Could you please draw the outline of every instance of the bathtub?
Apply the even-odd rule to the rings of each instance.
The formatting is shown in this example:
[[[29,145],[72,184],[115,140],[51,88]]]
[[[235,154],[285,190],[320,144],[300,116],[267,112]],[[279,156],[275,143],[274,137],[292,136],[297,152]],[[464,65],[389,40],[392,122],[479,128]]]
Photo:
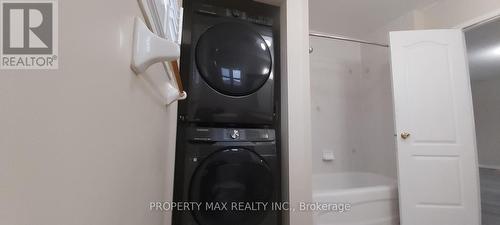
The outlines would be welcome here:
[[[333,210],[319,210],[313,211],[314,225],[395,225],[399,224],[398,209],[397,184],[395,179],[371,173],[346,172],[344,173],[339,173],[321,174],[313,175],[313,202],[339,204],[349,204],[351,208],[347,211],[341,212]]]

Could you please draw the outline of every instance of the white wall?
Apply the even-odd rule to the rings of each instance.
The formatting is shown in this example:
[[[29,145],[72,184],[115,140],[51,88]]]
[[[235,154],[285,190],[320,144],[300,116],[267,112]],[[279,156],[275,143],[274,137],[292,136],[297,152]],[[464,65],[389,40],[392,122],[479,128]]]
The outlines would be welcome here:
[[[359,132],[360,138],[361,160],[357,161],[358,167],[368,171],[392,177],[397,177],[397,155],[395,142],[393,101],[391,81],[390,62],[389,52],[388,48],[370,45],[362,45],[361,51],[362,61],[362,67],[360,87],[361,98],[360,118],[361,128]]]
[[[315,51],[310,55],[311,65],[311,81],[312,103],[313,173],[320,173],[354,171],[378,173],[385,176],[396,177],[396,147],[394,141],[394,124],[389,52],[387,48],[355,43],[317,38],[311,38],[311,45]],[[388,31],[414,29],[417,14],[411,11],[383,26],[366,33],[363,38],[367,40],[384,43],[388,43]],[[332,162],[322,162],[322,150],[333,150],[337,159]]]
[[[65,0],[59,2],[59,60],[59,70],[0,70],[0,224],[11,225],[53,225],[57,224],[72,225],[159,225],[164,223],[164,213],[148,211],[149,201],[170,199],[174,145],[176,105],[166,108],[157,92],[130,70],[132,26],[134,16],[141,14],[136,0],[89,0],[85,1]],[[156,66],[147,76],[154,80],[165,78],[160,69]]]
[[[440,0],[435,3],[418,10],[417,23],[417,29],[435,29],[452,28],[471,20],[491,13],[500,10],[500,1],[496,0]]]
[[[388,33],[391,31],[407,30],[422,29],[446,29],[455,28],[480,18],[485,19],[495,15],[500,15],[500,1],[496,0],[439,0],[424,7],[415,9],[407,12],[401,16],[392,20],[384,25],[365,32],[362,39],[384,43],[389,43],[389,37]]]
[[[321,38],[313,37],[309,39],[314,50],[310,55],[311,73],[311,108],[313,160],[313,173],[343,172],[356,170],[355,165],[358,160],[358,153],[360,145],[358,133],[360,129],[360,114],[361,100],[360,96],[361,50],[360,44],[339,41]],[[322,158],[323,151],[333,151],[336,158],[334,161],[323,161]]]
[[[364,35],[366,40],[389,44],[389,31],[411,30],[415,29],[416,25],[416,21],[419,15],[414,11],[410,11],[386,24],[380,27],[377,27],[372,30],[367,31],[365,35]]]
[[[390,52],[388,48],[370,45],[362,45],[361,49],[362,63],[363,68],[361,78],[361,101],[363,102],[361,110],[362,128],[360,132],[363,136],[359,143],[362,150],[361,159],[357,165],[365,170],[391,177],[397,177],[397,151],[394,136],[396,132],[394,130],[394,113],[391,81],[390,60]],[[408,30],[415,29],[417,15],[413,10],[378,28],[366,33],[365,38],[368,40],[383,43],[389,43],[389,31]]]
[[[394,140],[394,132],[392,99],[390,78],[388,49],[380,47],[313,37],[310,42],[315,51],[310,55],[311,71],[311,78],[313,161],[313,173],[345,172],[352,171],[377,173],[387,176],[396,177],[396,154]],[[336,158],[334,161],[322,161],[323,151],[333,151]]]
[[[471,82],[475,117],[476,133],[479,160],[479,164],[487,166],[491,166],[500,167],[500,121],[499,117],[500,113],[500,78],[492,78],[485,80],[476,80]]]
[[[446,29],[455,28],[475,20],[478,19],[486,19],[496,15],[500,15],[500,1],[496,0],[439,0],[424,7],[412,10],[384,25],[367,31],[364,37],[368,40],[388,43],[389,39],[388,32],[402,30],[427,29]]]
[[[311,146],[310,75],[308,56],[308,43],[309,19],[308,1],[300,0],[287,0],[281,4],[282,34],[281,38],[282,56],[282,91],[282,139],[283,177],[282,182],[284,187],[283,194],[283,199],[289,201],[297,210],[300,202],[312,202],[312,197]],[[312,211],[305,211],[298,210],[284,212],[284,224],[297,225],[312,224]]]

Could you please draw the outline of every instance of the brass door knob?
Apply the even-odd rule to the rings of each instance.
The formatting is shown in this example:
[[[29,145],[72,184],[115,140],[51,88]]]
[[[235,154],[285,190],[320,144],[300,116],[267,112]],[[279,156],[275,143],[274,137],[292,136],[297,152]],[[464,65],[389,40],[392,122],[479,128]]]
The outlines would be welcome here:
[[[404,133],[400,133],[402,134],[400,135],[402,139],[408,139],[406,138],[410,137],[410,133],[406,132],[402,132]]]

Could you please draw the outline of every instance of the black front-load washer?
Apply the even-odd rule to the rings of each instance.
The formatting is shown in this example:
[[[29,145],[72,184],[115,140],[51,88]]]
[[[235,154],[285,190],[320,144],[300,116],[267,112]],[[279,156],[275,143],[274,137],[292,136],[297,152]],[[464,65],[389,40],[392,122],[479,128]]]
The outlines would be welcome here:
[[[187,100],[181,102],[179,115],[188,122],[203,123],[218,123],[243,125],[248,124],[253,125],[258,124],[269,125],[273,123],[275,108],[275,81],[277,75],[275,55],[277,48],[274,38],[273,28],[274,20],[270,17],[259,15],[254,15],[249,12],[232,8],[225,8],[199,3],[190,7],[190,13],[186,13],[186,19],[181,62],[181,71],[188,95]],[[266,6],[274,9],[274,6]]]
[[[272,209],[272,205],[280,201],[280,173],[278,156],[276,151],[275,132],[271,129],[200,128],[190,127],[183,130],[181,134],[185,141],[182,147],[183,152],[177,152],[179,157],[177,162],[182,165],[176,165],[174,196],[174,202],[201,203],[200,209],[195,207],[173,211],[173,225],[278,225],[280,212]],[[216,203],[220,206],[226,204],[227,208],[214,208]],[[242,204],[242,208],[232,208],[233,204]],[[244,208],[249,206],[253,208]]]

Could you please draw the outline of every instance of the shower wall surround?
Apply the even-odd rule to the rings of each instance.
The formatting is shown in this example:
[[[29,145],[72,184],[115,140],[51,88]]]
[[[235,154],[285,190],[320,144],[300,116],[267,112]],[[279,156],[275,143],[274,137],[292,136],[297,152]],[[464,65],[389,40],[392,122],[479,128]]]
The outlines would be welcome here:
[[[362,159],[358,162],[360,167],[365,167],[371,172],[396,178],[397,174],[397,155],[394,133],[394,115],[389,52],[388,48],[383,48],[375,46],[363,45],[361,49],[363,71],[361,75],[360,89],[361,97],[361,117],[360,115],[361,129],[359,132],[361,134],[360,143],[363,150]]]
[[[337,41],[311,37],[311,46],[315,49],[310,55],[311,83],[312,144],[313,150],[313,173],[323,173],[353,171],[359,149],[359,142],[354,134],[358,131],[359,124],[357,120],[359,112],[359,94],[358,90],[361,67],[360,45],[354,43]],[[333,151],[335,157],[335,161],[323,161],[322,158],[323,151]]]
[[[366,46],[362,44],[311,37],[311,46],[314,50],[310,56],[311,70],[311,91],[313,155],[313,172],[316,174],[336,172],[370,172],[392,177],[396,177],[396,154],[393,133],[393,114],[388,49],[375,46]],[[334,153],[335,161],[322,161],[324,151]]]

